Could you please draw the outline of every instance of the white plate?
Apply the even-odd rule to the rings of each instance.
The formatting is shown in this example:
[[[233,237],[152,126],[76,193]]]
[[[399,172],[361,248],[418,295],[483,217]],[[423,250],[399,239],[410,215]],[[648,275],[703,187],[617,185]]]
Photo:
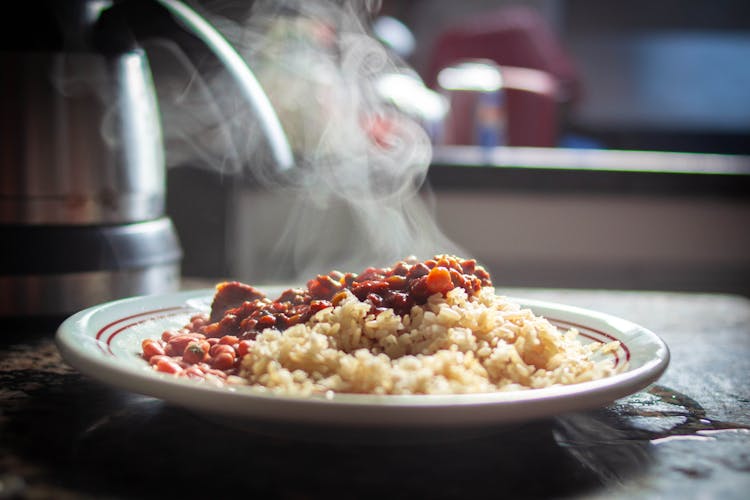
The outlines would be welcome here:
[[[58,347],[67,363],[89,376],[122,389],[153,396],[191,409],[237,419],[343,426],[363,426],[392,428],[494,425],[556,415],[567,412],[600,407],[642,389],[657,379],[668,366],[669,349],[657,335],[629,321],[597,312],[548,302],[512,299],[564,329],[574,326],[590,341],[607,342],[614,339],[621,342],[622,347],[612,355],[618,364],[628,360],[627,370],[604,379],[572,385],[520,391],[456,395],[428,395],[380,396],[337,393],[333,398],[317,395],[301,397],[275,395],[252,387],[214,387],[207,384],[156,372],[139,356],[141,339],[157,337],[166,329],[183,326],[191,315],[208,309],[214,290],[202,290],[120,300],[89,308],[70,317],[59,327],[56,337]],[[268,296],[277,296],[281,290],[268,288]]]

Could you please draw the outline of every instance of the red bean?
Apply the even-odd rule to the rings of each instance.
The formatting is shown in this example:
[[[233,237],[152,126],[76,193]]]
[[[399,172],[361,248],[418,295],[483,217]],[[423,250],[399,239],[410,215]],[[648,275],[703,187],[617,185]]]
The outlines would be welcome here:
[[[389,284],[385,281],[380,281],[368,280],[366,281],[356,282],[352,284],[351,292],[362,302],[370,293],[381,293],[389,289]]]
[[[340,282],[340,278],[337,280],[330,276],[318,276],[317,278],[308,282],[308,288],[313,299],[324,300],[328,300],[343,287]]]
[[[469,259],[462,261],[460,264],[462,270],[464,274],[474,274],[476,266],[476,260],[474,259]]]
[[[407,274],[407,279],[411,281],[426,275],[429,273],[430,269],[423,263],[418,263],[410,268]]]
[[[191,317],[189,329],[193,331],[197,331],[200,328],[208,324],[209,318],[204,314],[198,314]]]
[[[309,308],[312,315],[313,315],[321,310],[328,308],[332,306],[331,302],[326,300],[314,300],[310,302]]]
[[[454,269],[450,269],[449,272],[451,281],[454,287],[463,287],[466,281],[461,273]]]
[[[149,365],[155,366],[159,361],[163,359],[167,359],[167,360],[171,359],[170,356],[166,355],[154,355],[156,356],[152,356],[149,360]]]
[[[385,279],[388,285],[391,290],[400,290],[404,289],[407,284],[407,280],[406,277],[398,275],[392,275]]]
[[[256,330],[256,329],[258,322],[255,318],[246,318],[241,322],[240,326],[241,330],[246,331],[251,331]]]
[[[235,361],[234,350],[232,353],[226,352],[221,352],[211,359],[211,364],[213,368],[221,370],[225,370],[233,367]]]
[[[492,285],[489,273],[487,273],[484,269],[480,268],[479,268],[474,272],[475,276],[481,280],[482,287],[483,286],[490,286]]]
[[[233,347],[228,345],[222,344],[217,344],[210,347],[209,354],[212,357],[214,357],[220,353],[226,352],[230,353],[234,356],[235,351]]]
[[[190,342],[197,340],[202,340],[205,338],[203,335],[196,333],[191,333],[189,334],[182,334],[176,335],[169,340],[168,345],[172,354],[170,355],[182,355],[185,349]]]
[[[384,276],[383,270],[375,268],[369,267],[357,276],[354,280],[356,282],[373,281]]]
[[[276,315],[283,314],[287,312],[292,306],[289,302],[277,302],[272,303],[269,307],[270,312]]]
[[[410,310],[413,304],[413,301],[408,294],[404,293],[396,292],[391,295],[390,300],[391,305],[394,310],[397,314],[407,314]]]
[[[423,276],[412,281],[409,286],[409,290],[410,294],[414,299],[416,303],[424,303],[424,302],[430,294],[426,284],[427,276]]]
[[[166,354],[162,345],[158,340],[154,339],[144,339],[141,345],[144,359],[149,360],[154,356]]]
[[[183,360],[188,363],[192,364],[200,362],[208,356],[208,352],[211,346],[207,341],[191,341],[184,350],[183,355]]]
[[[267,328],[271,328],[275,326],[276,322],[276,318],[272,315],[268,314],[260,317],[257,321],[257,326],[258,330],[263,330]]]
[[[374,293],[371,293],[367,295],[366,300],[370,302],[370,304],[376,308],[382,308],[384,304],[385,300],[382,296]]]
[[[181,372],[182,368],[176,361],[166,358],[162,358],[157,362],[155,366],[157,370],[161,372],[173,374],[177,374]]]
[[[201,368],[196,365],[193,365],[188,368],[182,371],[180,375],[189,377],[189,378],[198,380],[204,378],[205,372]]]
[[[395,276],[406,276],[409,270],[409,266],[406,262],[402,261],[398,263],[391,270],[392,275]]]
[[[247,340],[243,340],[238,343],[237,353],[239,357],[243,357],[244,356],[248,353],[252,346],[252,341]]]

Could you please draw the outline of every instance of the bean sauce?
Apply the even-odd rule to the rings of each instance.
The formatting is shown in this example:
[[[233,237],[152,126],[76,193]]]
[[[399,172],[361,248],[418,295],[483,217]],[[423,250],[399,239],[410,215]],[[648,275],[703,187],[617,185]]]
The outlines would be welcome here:
[[[424,304],[430,296],[437,294],[445,295],[455,288],[463,288],[469,296],[476,295],[482,287],[492,286],[490,276],[475,260],[446,255],[440,255],[422,262],[412,258],[401,261],[388,268],[368,268],[359,274],[334,271],[308,281],[306,288],[285,290],[274,302],[255,288],[239,282],[225,282],[218,285],[209,315],[195,315],[184,328],[174,332],[165,331],[160,339],[145,339],[142,344],[142,355],[158,371],[200,379],[210,377],[225,380],[238,374],[240,360],[251,348],[257,334],[267,328],[282,330],[307,321],[320,310],[335,306],[350,293],[362,302],[369,304],[371,313],[376,314],[391,308],[398,315],[408,314],[413,306]]]

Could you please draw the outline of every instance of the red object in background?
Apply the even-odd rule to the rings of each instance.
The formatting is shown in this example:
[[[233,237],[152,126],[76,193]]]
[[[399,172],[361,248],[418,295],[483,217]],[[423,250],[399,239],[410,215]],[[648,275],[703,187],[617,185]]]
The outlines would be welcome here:
[[[561,104],[575,101],[581,94],[580,82],[574,63],[542,16],[535,9],[519,6],[504,8],[467,19],[443,32],[438,38],[432,53],[425,80],[432,88],[437,88],[437,75],[441,69],[469,59],[485,59],[500,64],[503,78],[508,121],[507,130],[507,143],[512,146],[533,146],[548,147],[556,145],[558,133],[558,109]],[[471,129],[471,124],[459,120],[460,128]],[[461,110],[455,109],[454,113],[462,115]]]
[[[561,103],[559,97],[560,90],[557,82],[549,73],[533,69],[504,66],[500,69],[503,77],[506,100],[507,127],[508,145],[517,146],[553,147],[557,145],[559,133],[559,107]]]
[[[559,87],[555,79],[548,73],[532,69],[504,66],[499,69],[503,80],[503,95],[505,119],[505,144],[511,146],[555,147],[558,139]],[[443,93],[448,96],[451,110],[443,125],[442,145],[476,145],[476,118],[475,114],[479,92],[455,90]]]

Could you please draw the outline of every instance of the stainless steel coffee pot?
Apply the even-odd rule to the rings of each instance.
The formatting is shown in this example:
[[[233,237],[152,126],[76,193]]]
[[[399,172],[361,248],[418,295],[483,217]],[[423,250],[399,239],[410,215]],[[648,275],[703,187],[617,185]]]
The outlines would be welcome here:
[[[247,64],[202,16],[182,2],[171,0],[50,0],[28,7],[26,20],[36,14],[41,27],[36,35],[0,44],[0,237],[4,257],[0,262],[0,317],[67,314],[87,306],[120,297],[170,291],[178,287],[181,251],[175,230],[165,212],[165,156],[158,105],[147,54],[140,46],[134,27],[157,14],[178,21],[180,28],[201,40],[225,66],[258,119],[276,163],[283,169],[292,165],[292,156],[284,132],[267,98]]]

